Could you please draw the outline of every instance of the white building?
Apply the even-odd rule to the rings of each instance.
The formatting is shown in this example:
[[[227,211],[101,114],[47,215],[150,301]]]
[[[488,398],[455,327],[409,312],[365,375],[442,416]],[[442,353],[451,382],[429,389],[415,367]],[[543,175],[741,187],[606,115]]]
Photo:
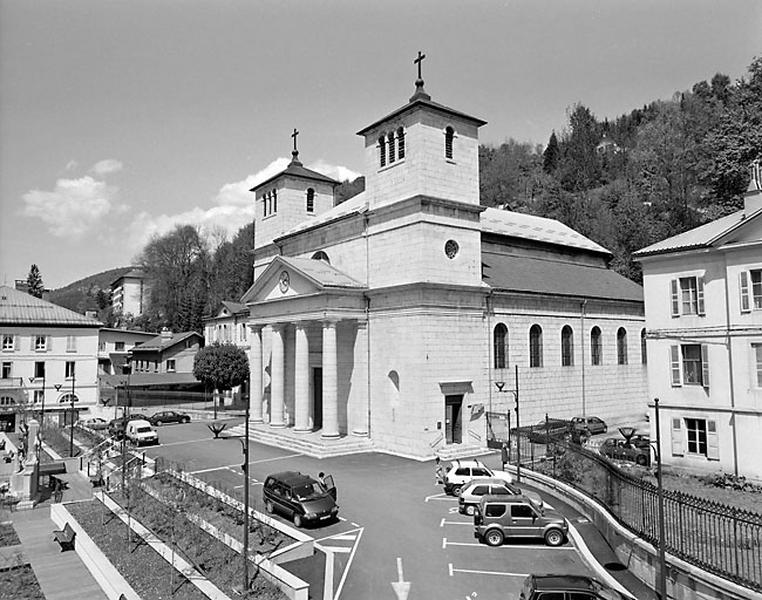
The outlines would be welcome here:
[[[700,471],[725,471],[762,479],[762,437],[758,434],[762,428],[762,174],[757,161],[752,168],[752,175],[743,210],[647,247],[634,254],[643,266],[649,362],[648,366],[650,396],[660,400],[663,459],[665,463]]]
[[[408,103],[358,132],[365,146],[366,191],[335,207],[332,193],[337,182],[301,166],[296,145],[288,168],[255,188],[255,282],[242,299],[250,311],[251,414],[258,427],[302,433],[318,430],[326,445],[343,436],[369,437],[375,448],[419,458],[486,445],[486,412],[505,412],[513,407],[514,367],[519,366],[522,423],[538,422],[546,413],[563,418],[585,413],[619,421],[644,415],[647,409],[645,357],[641,350],[644,321],[641,287],[606,268],[610,252],[557,221],[479,206],[478,130],[486,122],[432,101],[419,79]]]
[[[249,310],[245,305],[230,301],[222,301],[215,315],[204,319],[205,345],[212,345],[216,343],[225,344],[233,344],[248,354],[249,350],[248,330]],[[248,393],[248,385],[245,384],[223,392],[224,398],[223,402],[229,404],[237,397],[244,393],[244,398]]]
[[[148,292],[144,272],[139,268],[135,267],[119,277],[111,283],[112,297],[112,305],[114,313],[118,315],[131,315],[135,317],[141,316],[146,307]]]
[[[99,329],[98,359],[99,373],[108,374],[122,374],[129,357],[129,352],[136,346],[155,338],[159,334],[155,333],[117,328],[104,328]]]
[[[25,407],[38,412],[43,408],[47,419],[52,415],[63,421],[69,418],[72,401],[79,412],[96,406],[97,396],[98,332],[102,324],[98,321],[6,286],[0,286],[0,360],[1,364],[0,383],[0,419],[3,427],[11,430],[17,427],[17,411]]]

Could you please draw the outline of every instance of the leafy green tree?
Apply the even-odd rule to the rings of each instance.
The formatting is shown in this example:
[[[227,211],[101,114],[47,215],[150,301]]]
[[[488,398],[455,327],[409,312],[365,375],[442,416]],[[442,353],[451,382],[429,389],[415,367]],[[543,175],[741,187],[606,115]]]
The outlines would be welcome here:
[[[560,153],[557,137],[554,130],[552,132],[548,144],[543,153],[543,171],[548,174],[552,174],[556,169],[558,165]]]
[[[238,301],[253,283],[253,251],[255,243],[255,231],[254,224],[250,223],[240,229],[232,241],[225,241],[217,247],[212,258],[209,287],[209,307],[217,307],[222,300],[229,300]]]
[[[232,344],[222,344],[216,343],[210,346],[206,346],[197,353],[194,360],[193,373],[196,378],[210,388],[222,391],[231,389],[247,381],[249,376],[249,365],[245,352],[240,348]]]
[[[36,264],[32,264],[28,273],[27,278],[28,293],[37,298],[42,298],[44,287],[43,281],[38,267]]]
[[[561,157],[558,168],[559,172],[558,177],[564,189],[574,192],[590,189],[598,185],[601,177],[601,168],[596,149],[601,137],[600,126],[590,109],[579,103],[572,107],[569,113],[569,128],[563,137],[561,145]]]

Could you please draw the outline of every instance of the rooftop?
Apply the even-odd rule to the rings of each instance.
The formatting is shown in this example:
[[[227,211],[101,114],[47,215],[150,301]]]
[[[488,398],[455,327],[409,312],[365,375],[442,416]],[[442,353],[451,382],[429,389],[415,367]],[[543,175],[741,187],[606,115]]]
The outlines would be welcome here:
[[[171,337],[165,337],[161,334],[158,335],[140,345],[133,348],[131,352],[146,351],[152,351],[163,350],[194,336],[197,336],[202,339],[204,338],[196,331],[191,331],[172,334]]]
[[[102,326],[101,322],[52,303],[35,297],[3,284],[0,288],[0,325],[36,325],[90,327],[98,328]]]

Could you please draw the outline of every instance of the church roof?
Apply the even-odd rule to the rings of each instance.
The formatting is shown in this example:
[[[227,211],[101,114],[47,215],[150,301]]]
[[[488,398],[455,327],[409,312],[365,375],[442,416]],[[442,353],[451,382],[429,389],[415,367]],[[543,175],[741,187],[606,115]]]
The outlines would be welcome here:
[[[232,316],[239,313],[248,312],[248,308],[243,304],[235,302],[224,300],[220,302],[228,311]]]
[[[643,292],[641,286],[609,269],[549,259],[504,254],[484,251],[482,255],[483,269],[483,282],[496,289],[530,293],[643,302]]]
[[[363,136],[377,126],[387,121],[398,117],[406,113],[411,112],[417,108],[427,108],[436,112],[450,116],[454,116],[474,123],[477,127],[485,125],[487,122],[483,120],[440,104],[431,100],[429,94],[416,92],[410,99],[408,103],[382,118],[376,121],[356,133]]]
[[[359,282],[325,261],[308,258],[285,257],[281,256],[279,258],[316,283],[324,287],[363,288],[365,286]]]
[[[635,259],[647,256],[711,247],[738,228],[745,225],[762,214],[762,209],[752,214],[747,216],[743,209],[690,230],[652,244],[633,253]]]
[[[293,159],[284,170],[258,184],[249,190],[253,192],[258,189],[283,176],[291,176],[321,182],[327,183],[338,186],[339,182],[318,172],[305,168],[299,160]]]
[[[349,215],[355,213],[361,213],[367,210],[367,201],[365,192],[361,192],[342,203],[301,223],[295,227],[283,233],[281,237],[285,237],[320,226],[324,224]]]
[[[492,233],[514,237],[534,240],[554,244],[582,249],[609,255],[609,251],[571,228],[556,220],[522,213],[491,208],[487,208],[481,215],[481,230],[486,233]]]
[[[102,323],[94,319],[20,291],[8,286],[2,285],[0,289],[0,325],[33,325],[56,326],[101,327]]]

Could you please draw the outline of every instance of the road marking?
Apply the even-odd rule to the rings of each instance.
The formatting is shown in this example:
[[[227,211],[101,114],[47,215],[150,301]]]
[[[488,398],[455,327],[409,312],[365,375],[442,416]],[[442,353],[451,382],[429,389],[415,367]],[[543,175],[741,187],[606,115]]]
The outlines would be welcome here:
[[[452,563],[449,563],[449,572],[450,576],[454,576],[454,573],[464,573],[486,575],[494,575],[514,577],[525,578],[529,575],[525,573],[517,573],[494,571],[482,570],[462,569],[454,568]]]
[[[333,591],[334,563],[334,554],[330,551],[326,551],[326,549],[322,548],[325,554],[324,588],[323,596],[323,600],[334,600]]]
[[[553,547],[545,545],[501,545],[494,548],[514,550],[515,549],[533,549],[538,550],[542,549],[549,550],[571,550],[575,552],[576,548],[572,546]],[[449,546],[467,546],[485,548],[493,548],[492,547],[485,544],[470,542],[457,542],[447,541],[447,538],[443,538],[443,542],[442,545],[443,549]]]
[[[428,502],[431,500],[438,500],[457,501],[457,499],[448,495],[444,493],[428,496],[424,498],[424,502]]]
[[[444,525],[462,525],[473,526],[473,522],[463,521],[448,521],[443,518],[440,524],[440,527],[444,527]]]
[[[189,474],[193,475],[211,472],[219,470],[231,469],[233,467],[238,466],[240,469],[240,463],[236,465],[226,465],[210,468],[197,470],[193,471],[189,471]]]
[[[353,522],[351,522],[351,526],[352,525],[355,527],[359,527],[359,525],[357,523]]]
[[[344,540],[352,540],[357,539],[355,535],[344,534],[341,534],[337,535],[331,536],[331,539]]]
[[[176,442],[162,443],[157,446],[159,447],[165,447],[178,445],[191,444],[204,441],[209,441],[213,438],[200,438],[200,439],[180,441]]]
[[[359,528],[357,538],[353,547],[348,561],[336,592],[335,600],[339,600],[340,595],[354,557],[356,550],[359,545],[360,540],[364,531],[364,528]]]
[[[290,458],[304,456],[300,453],[293,453],[295,454],[283,455],[285,456],[276,457],[254,461],[249,462],[250,465],[263,463]]]

